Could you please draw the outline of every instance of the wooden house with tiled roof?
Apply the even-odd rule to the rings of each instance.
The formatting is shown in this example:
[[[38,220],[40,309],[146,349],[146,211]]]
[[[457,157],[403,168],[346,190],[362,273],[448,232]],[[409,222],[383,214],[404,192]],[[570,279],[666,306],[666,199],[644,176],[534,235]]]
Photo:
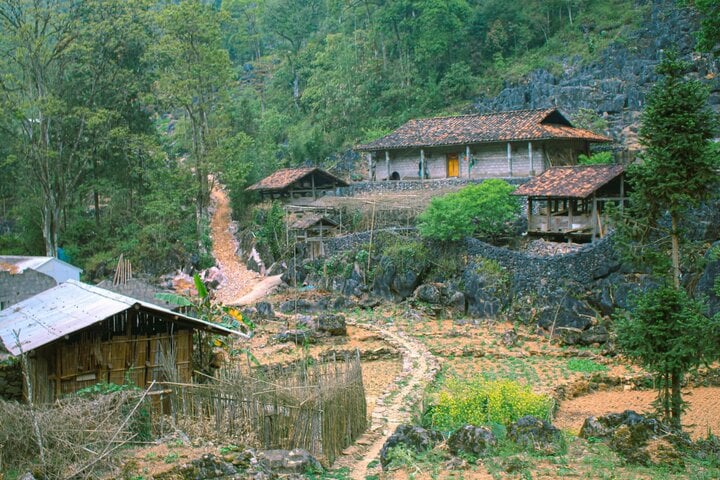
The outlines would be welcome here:
[[[308,257],[313,260],[325,255],[324,240],[337,234],[339,224],[333,220],[323,215],[317,213],[307,212],[309,213],[297,214],[288,219],[288,234],[293,235],[295,243],[301,243],[306,244]]]
[[[287,168],[279,170],[246,189],[250,191],[257,191],[265,199],[309,197],[316,198],[323,196],[339,187],[347,187],[347,183],[341,179],[319,168],[309,167],[301,168]]]
[[[610,226],[606,211],[607,205],[612,204],[622,208],[627,200],[623,165],[590,165],[578,166],[552,167],[516,189],[512,195],[528,197],[528,234],[545,237],[593,241],[604,236]]]
[[[574,127],[558,109],[508,111],[489,114],[469,115],[411,120],[386,136],[368,143],[357,146],[356,150],[367,153],[371,179],[385,179],[452,178],[525,177],[534,176],[553,166],[574,165],[579,154],[589,154],[590,143],[611,142],[610,138],[582,129]]]

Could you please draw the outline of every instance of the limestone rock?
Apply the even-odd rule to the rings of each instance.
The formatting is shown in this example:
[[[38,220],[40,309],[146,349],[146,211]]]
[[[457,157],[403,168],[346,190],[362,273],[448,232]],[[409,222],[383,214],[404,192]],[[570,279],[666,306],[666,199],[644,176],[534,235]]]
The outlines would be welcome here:
[[[388,465],[390,460],[389,453],[392,448],[401,445],[420,453],[431,449],[443,440],[442,434],[433,430],[427,430],[421,427],[404,424],[397,427],[396,431],[390,436],[383,446],[380,453],[380,459],[383,469]]]
[[[516,422],[510,425],[508,429],[508,438],[519,446],[542,453],[549,454],[559,453],[564,445],[564,439],[561,431],[557,428],[548,422],[537,418],[533,416],[528,415],[521,418]]]
[[[447,443],[451,452],[456,455],[463,453],[473,455],[479,457],[486,455],[497,443],[495,436],[488,428],[466,425],[451,434]]]

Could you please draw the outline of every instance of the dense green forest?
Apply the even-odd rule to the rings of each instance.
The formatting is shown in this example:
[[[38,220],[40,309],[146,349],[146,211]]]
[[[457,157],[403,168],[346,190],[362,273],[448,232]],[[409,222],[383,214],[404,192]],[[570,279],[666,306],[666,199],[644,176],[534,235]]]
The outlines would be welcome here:
[[[59,246],[91,277],[108,273],[120,253],[132,259],[136,269],[155,273],[189,265],[210,265],[208,227],[209,173],[229,187],[236,216],[248,215],[252,207],[243,187],[281,166],[312,164],[334,167],[353,144],[380,136],[411,117],[462,112],[474,97],[496,94],[504,84],[541,67],[557,73],[567,57],[589,61],[611,41],[620,41],[640,22],[649,6],[630,0],[444,0],[168,0],[0,0],[0,253],[55,255]]]

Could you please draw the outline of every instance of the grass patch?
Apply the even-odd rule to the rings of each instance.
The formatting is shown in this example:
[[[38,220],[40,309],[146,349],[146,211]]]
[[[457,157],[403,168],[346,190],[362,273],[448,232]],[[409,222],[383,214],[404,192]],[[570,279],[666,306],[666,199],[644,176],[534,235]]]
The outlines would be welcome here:
[[[567,361],[567,369],[573,372],[590,373],[600,372],[604,372],[608,370],[607,366],[600,364],[592,360],[584,358],[572,358]]]

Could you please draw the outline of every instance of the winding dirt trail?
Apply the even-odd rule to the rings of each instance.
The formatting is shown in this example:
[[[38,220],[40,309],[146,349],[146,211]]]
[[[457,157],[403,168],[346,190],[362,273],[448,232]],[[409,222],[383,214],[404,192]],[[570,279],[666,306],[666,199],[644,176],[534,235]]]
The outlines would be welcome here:
[[[216,295],[217,300],[226,305],[241,305],[251,303],[272,292],[280,282],[280,276],[263,278],[260,274],[250,270],[242,263],[236,254],[238,247],[234,234],[235,228],[231,218],[231,209],[229,199],[223,187],[214,181],[214,186],[211,192],[211,199],[215,209],[210,224],[213,243],[213,254],[219,269],[225,279],[217,290]]]
[[[439,365],[436,359],[424,345],[395,326],[380,326],[361,323],[347,322],[352,325],[369,330],[377,334],[400,351],[403,361],[402,371],[388,388],[377,400],[371,419],[371,424],[367,432],[357,440],[355,444],[344,451],[343,456],[337,459],[332,468],[348,467],[352,480],[365,480],[366,476],[380,473],[380,466],[376,463],[372,468],[369,464],[378,458],[383,445],[399,425],[410,422],[416,409],[420,404],[424,390],[427,384],[432,381],[439,370]]]

